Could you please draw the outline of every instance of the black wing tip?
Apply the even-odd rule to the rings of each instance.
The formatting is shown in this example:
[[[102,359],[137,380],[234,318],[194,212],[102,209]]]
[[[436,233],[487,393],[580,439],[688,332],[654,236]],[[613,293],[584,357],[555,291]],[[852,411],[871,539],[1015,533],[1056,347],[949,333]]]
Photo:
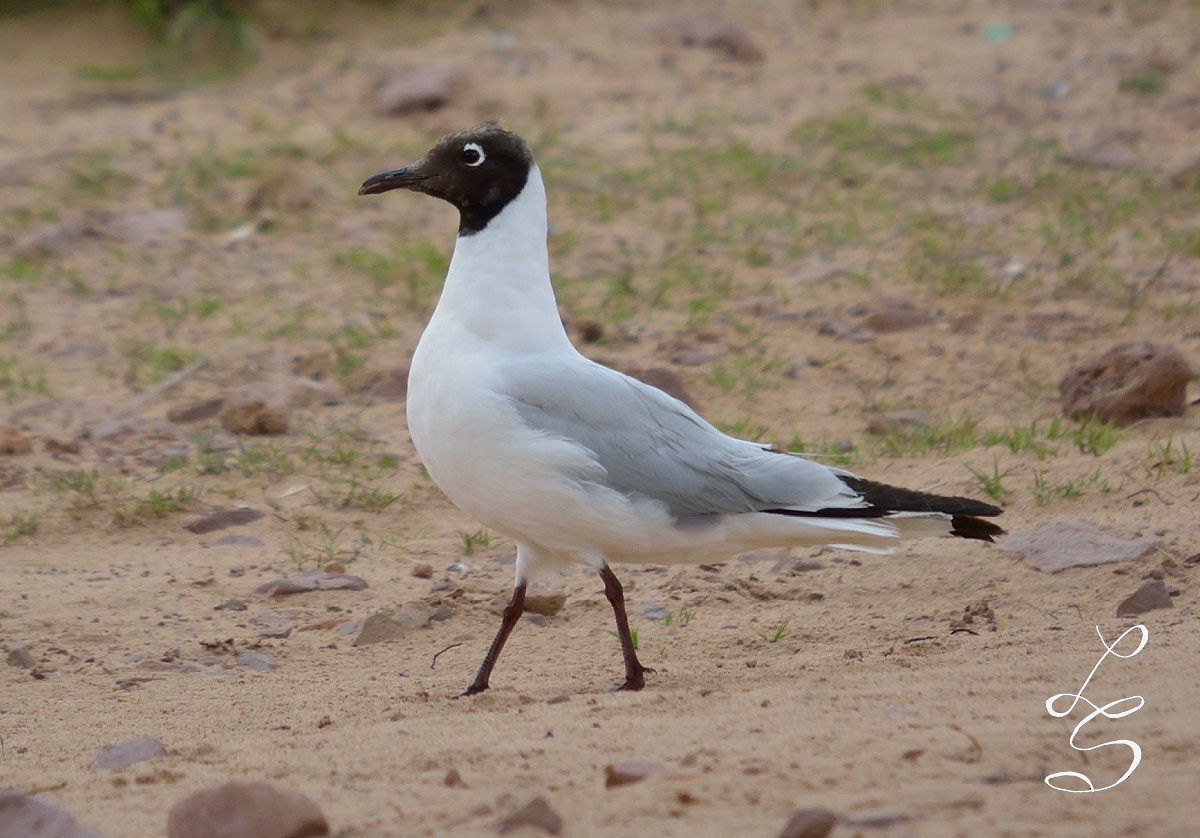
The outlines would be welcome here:
[[[951,516],[951,536],[982,541],[993,543],[997,537],[1005,534],[1005,530],[997,524],[972,515],[958,514]],[[984,506],[997,511],[989,513],[978,513],[983,514],[999,515],[1002,510],[996,507],[979,502]]]

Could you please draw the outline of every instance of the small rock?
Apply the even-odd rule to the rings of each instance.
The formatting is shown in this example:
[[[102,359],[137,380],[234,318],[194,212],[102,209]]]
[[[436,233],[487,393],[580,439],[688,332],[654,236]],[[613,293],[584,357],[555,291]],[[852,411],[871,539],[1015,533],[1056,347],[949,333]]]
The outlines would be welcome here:
[[[669,356],[670,361],[681,366],[701,366],[712,363],[720,357],[720,353],[715,350],[689,347],[683,347],[672,352]]]
[[[1178,350],[1167,345],[1141,341],[1117,345],[1100,357],[1076,367],[1061,380],[1059,387],[1064,414],[1082,421],[1093,418],[1126,426],[1139,419],[1183,415],[1186,408],[1186,385],[1196,372]]]
[[[868,433],[878,436],[886,436],[896,433],[910,432],[928,424],[928,417],[924,412],[917,410],[897,410],[874,415],[868,420],[866,428]]]
[[[68,810],[49,800],[17,790],[0,790],[0,835],[16,838],[104,838],[103,834],[79,824]]]
[[[443,785],[452,788],[469,788],[456,768],[450,768],[447,772],[443,779]]]
[[[64,454],[77,455],[81,453],[82,447],[78,440],[69,439],[47,438],[44,442],[44,449],[53,454]]]
[[[322,570],[328,573],[345,573],[347,569],[345,564],[335,559],[324,564]]]
[[[639,604],[637,608],[638,615],[646,619],[657,621],[662,620],[668,615],[669,611],[665,605],[656,601],[647,601]]]
[[[32,441],[30,437],[14,425],[0,425],[0,455],[14,456],[29,453],[32,449]]]
[[[455,92],[461,80],[461,73],[457,68],[436,64],[429,64],[380,83],[376,94],[375,107],[377,112],[389,115],[400,115],[416,111],[433,111],[447,104]]]
[[[620,760],[604,767],[604,783],[606,789],[638,783],[655,773],[662,771],[665,766],[657,762],[639,759]]]
[[[323,571],[304,571],[288,577],[267,582],[254,589],[253,594],[269,597],[293,594],[319,590],[347,589],[352,590],[361,590],[368,587],[367,582],[361,578],[353,575],[341,573],[330,573]]]
[[[426,563],[417,563],[412,567],[411,572],[412,576],[423,579],[427,579],[432,577],[434,571],[432,566]]]
[[[920,309],[906,301],[891,303],[873,312],[866,317],[865,322],[869,329],[877,333],[889,333],[913,329],[927,324],[933,321],[933,316],[928,312]]]
[[[598,321],[590,319],[585,319],[575,322],[575,327],[581,341],[585,343],[596,343],[600,341],[604,338],[605,331],[602,323]]]
[[[706,17],[689,17],[679,16],[666,19],[659,28],[664,34],[678,39],[681,44],[688,47],[698,46],[719,51],[736,60],[744,62],[757,62],[763,60],[763,51],[740,26],[725,19]]]
[[[129,435],[143,430],[147,424],[147,420],[139,415],[117,419],[105,419],[85,430],[84,437],[94,440],[107,440]]]
[[[264,512],[247,507],[237,507],[229,509],[220,510],[193,520],[183,525],[184,529],[196,534],[204,534],[234,526],[246,524],[264,517]]]
[[[91,770],[113,770],[127,767],[136,763],[166,755],[164,745],[158,738],[150,736],[139,736],[122,743],[101,748],[89,764]]]
[[[409,364],[401,364],[389,368],[372,377],[373,382],[367,391],[367,395],[372,397],[390,401],[402,401],[406,399],[408,383],[409,369]]]
[[[428,627],[437,612],[435,608],[421,601],[407,601],[393,611],[393,618],[405,628],[414,629]]]
[[[1159,580],[1146,583],[1133,594],[1119,604],[1116,613],[1117,617],[1137,616],[1148,611],[1167,608],[1173,608],[1174,604],[1164,582]]]
[[[244,601],[236,598],[231,598],[214,607],[214,610],[243,611],[247,610],[248,606]]]
[[[172,406],[167,412],[166,416],[169,421],[179,424],[199,421],[217,416],[224,404],[224,400],[220,398],[209,398]]]
[[[1031,529],[1006,534],[995,541],[997,549],[1022,554],[1039,571],[1054,573],[1074,566],[1087,566],[1135,560],[1154,550],[1159,542],[1152,538],[1124,539],[1106,534],[1090,521],[1077,519],[1055,518]]]
[[[291,404],[296,407],[329,406],[340,404],[345,399],[345,390],[340,384],[330,381],[320,381],[304,378],[295,378],[290,380],[291,396]]]
[[[545,616],[553,616],[563,609],[568,595],[561,593],[530,595],[525,598],[525,611]]]
[[[9,665],[19,668],[30,670],[36,669],[37,665],[36,658],[30,653],[26,644],[22,642],[15,642],[10,645],[6,660]]]
[[[285,638],[291,635],[294,626],[279,614],[269,612],[254,615],[248,622],[259,629],[258,638]]]
[[[104,236],[124,243],[143,246],[160,243],[176,238],[186,229],[188,221],[186,213],[180,208],[163,208],[159,209],[126,212],[115,214],[107,219],[101,226],[99,232]]]
[[[825,809],[814,808],[795,810],[787,822],[777,838],[825,838],[832,830],[838,820],[836,815]]]
[[[288,398],[278,388],[256,387],[250,386],[233,390],[225,396],[220,414],[220,423],[223,428],[236,434],[253,435],[284,434],[289,429]]]
[[[563,820],[549,805],[543,797],[537,796],[528,801],[507,817],[498,822],[494,828],[496,832],[503,834],[525,826],[539,828],[552,835],[561,834]]]
[[[260,547],[264,546],[264,542],[256,537],[237,534],[230,534],[218,538],[213,544],[216,546],[231,546]],[[240,573],[234,573],[231,568],[231,575],[243,575]]]
[[[870,342],[875,338],[865,329],[859,325],[854,325],[838,318],[828,318],[820,323],[817,328],[817,333],[820,335],[833,337],[840,340],[845,340],[856,343],[863,343]]]
[[[236,659],[236,664],[247,669],[260,672],[273,670],[279,665],[274,658],[267,654],[251,650],[246,650],[237,654]]]
[[[330,834],[328,822],[318,806],[304,794],[284,792],[262,782],[234,781],[195,793],[175,804],[168,813],[167,838],[211,838],[218,835],[224,838],[305,838]]]
[[[377,613],[369,616],[362,622],[358,634],[351,644],[356,647],[401,639],[406,631],[405,627],[390,615],[385,613]]]

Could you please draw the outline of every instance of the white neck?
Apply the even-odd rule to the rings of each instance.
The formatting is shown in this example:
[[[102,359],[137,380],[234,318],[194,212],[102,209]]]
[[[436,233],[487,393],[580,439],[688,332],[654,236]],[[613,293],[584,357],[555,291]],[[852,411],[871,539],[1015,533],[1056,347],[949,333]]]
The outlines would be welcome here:
[[[530,351],[570,345],[560,318],[548,270],[546,195],[539,169],[533,166],[523,191],[478,233],[458,237],[440,299],[429,328],[459,330],[486,343],[520,351]]]

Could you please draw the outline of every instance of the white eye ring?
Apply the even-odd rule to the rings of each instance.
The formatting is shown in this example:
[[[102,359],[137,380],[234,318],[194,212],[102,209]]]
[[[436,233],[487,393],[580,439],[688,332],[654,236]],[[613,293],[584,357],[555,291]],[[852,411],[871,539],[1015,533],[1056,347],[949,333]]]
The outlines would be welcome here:
[[[478,167],[486,160],[486,156],[482,146],[474,142],[470,142],[464,145],[463,150],[466,165],[473,167]],[[476,155],[474,160],[469,158],[472,152]]]

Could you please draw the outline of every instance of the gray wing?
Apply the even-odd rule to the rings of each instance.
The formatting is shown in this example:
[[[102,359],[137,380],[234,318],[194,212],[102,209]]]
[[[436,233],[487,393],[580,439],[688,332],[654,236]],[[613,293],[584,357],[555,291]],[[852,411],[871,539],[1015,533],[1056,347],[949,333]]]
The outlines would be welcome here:
[[[569,360],[526,360],[501,371],[500,389],[511,399],[520,418],[532,429],[576,443],[587,449],[605,472],[605,486],[631,497],[647,497],[664,503],[677,518],[778,509],[805,511],[863,506],[862,498],[838,477],[839,472],[820,464],[731,437],[719,431],[684,404],[651,386],[580,357]]]

